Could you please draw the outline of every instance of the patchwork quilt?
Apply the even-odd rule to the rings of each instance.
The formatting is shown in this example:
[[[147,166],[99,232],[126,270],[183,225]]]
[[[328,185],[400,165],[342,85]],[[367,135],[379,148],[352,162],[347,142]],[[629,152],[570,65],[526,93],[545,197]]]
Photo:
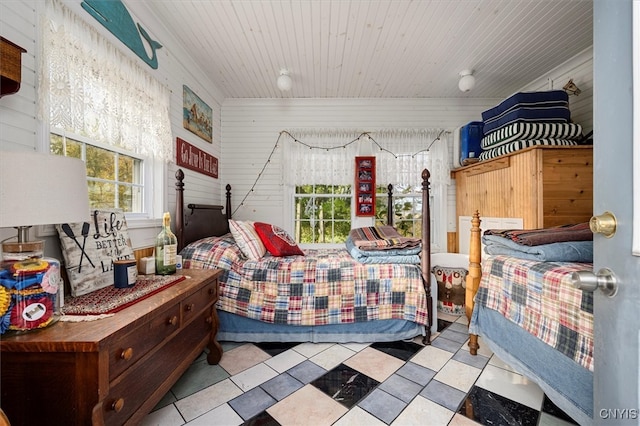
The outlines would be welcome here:
[[[574,271],[592,270],[592,264],[581,263],[538,262],[503,256],[492,256],[483,261],[483,274],[480,287],[475,297],[475,304],[497,311],[509,320],[582,366],[593,372],[593,294],[576,289],[571,283],[570,277]]]
[[[220,237],[210,237],[190,244],[181,251],[185,268],[219,268],[225,270],[220,278],[220,297],[217,305],[218,309],[246,317],[270,323],[300,325],[320,325],[362,322],[383,319],[402,319],[425,325],[429,322],[426,296],[419,266],[412,264],[364,264],[355,260],[346,249],[304,250],[305,256],[274,257],[268,254],[257,260],[248,260],[243,256],[231,234]]]

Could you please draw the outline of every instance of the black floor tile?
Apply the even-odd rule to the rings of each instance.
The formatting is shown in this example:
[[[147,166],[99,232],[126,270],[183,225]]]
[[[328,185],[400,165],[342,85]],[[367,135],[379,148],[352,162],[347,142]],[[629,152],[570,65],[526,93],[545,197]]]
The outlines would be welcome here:
[[[439,332],[441,332],[453,323],[448,321],[447,321],[439,319],[437,321],[437,331]]]
[[[253,344],[270,355],[275,356],[292,348],[300,344],[300,343],[296,342],[292,343],[288,342],[263,342],[259,343],[255,343]]]
[[[567,422],[578,425],[577,423],[563,411],[558,407],[545,395],[544,397],[542,411],[549,414],[561,419]]]
[[[404,361],[408,360],[418,351],[423,348],[423,346],[414,342],[397,341],[395,342],[380,342],[371,344],[370,347],[374,348]]]
[[[244,426],[282,426],[274,418],[265,411],[264,411],[259,414],[243,423]]]
[[[343,364],[341,364],[310,383],[336,401],[348,408],[352,407],[362,399],[377,386],[379,382]]]
[[[524,405],[506,398],[474,385],[463,401],[457,412],[471,419],[484,425],[510,425],[533,426],[537,425],[540,412]]]

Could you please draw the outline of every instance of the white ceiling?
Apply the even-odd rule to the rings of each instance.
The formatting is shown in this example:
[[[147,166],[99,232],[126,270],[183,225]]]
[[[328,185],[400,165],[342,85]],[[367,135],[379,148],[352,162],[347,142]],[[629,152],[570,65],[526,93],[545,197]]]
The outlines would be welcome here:
[[[135,15],[150,14],[170,31],[228,98],[332,98],[437,98],[472,97],[497,98],[506,97],[593,44],[593,0],[202,0],[134,0]],[[476,89],[467,93],[459,92],[457,85],[459,71],[472,68],[476,77]],[[282,67],[289,69],[294,84],[290,92],[281,92],[276,85],[276,79]]]

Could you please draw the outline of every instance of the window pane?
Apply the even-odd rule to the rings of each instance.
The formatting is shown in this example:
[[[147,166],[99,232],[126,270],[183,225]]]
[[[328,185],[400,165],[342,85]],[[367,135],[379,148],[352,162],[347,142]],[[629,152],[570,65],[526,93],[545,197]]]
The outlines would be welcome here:
[[[118,185],[119,202],[118,207],[122,209],[125,212],[131,212],[136,211],[135,208],[142,196],[140,187],[136,187],[124,185],[120,184],[122,185]]]
[[[87,145],[86,150],[86,164],[88,177],[110,180],[115,180],[115,153],[93,146]]]
[[[104,209],[115,208],[115,183],[93,181],[89,181],[88,185],[90,204],[92,208]]]

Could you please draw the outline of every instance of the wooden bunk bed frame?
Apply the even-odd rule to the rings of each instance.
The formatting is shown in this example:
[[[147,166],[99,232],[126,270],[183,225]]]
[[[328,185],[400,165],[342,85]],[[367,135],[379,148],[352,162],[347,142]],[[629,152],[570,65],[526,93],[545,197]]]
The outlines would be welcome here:
[[[188,203],[185,207],[184,196],[184,181],[185,175],[180,168],[175,173],[176,181],[176,194],[175,229],[178,242],[178,253],[190,243],[209,236],[220,236],[229,232],[228,222],[231,218],[231,185],[226,184],[225,206]],[[431,341],[431,328],[434,322],[433,297],[431,293],[431,252],[430,241],[431,237],[430,220],[429,182],[430,172],[425,168],[421,174],[422,203],[420,268],[423,285],[425,290],[428,308],[428,322],[423,339],[424,345],[429,345]],[[393,186],[389,183],[387,202],[387,224],[393,227]]]

